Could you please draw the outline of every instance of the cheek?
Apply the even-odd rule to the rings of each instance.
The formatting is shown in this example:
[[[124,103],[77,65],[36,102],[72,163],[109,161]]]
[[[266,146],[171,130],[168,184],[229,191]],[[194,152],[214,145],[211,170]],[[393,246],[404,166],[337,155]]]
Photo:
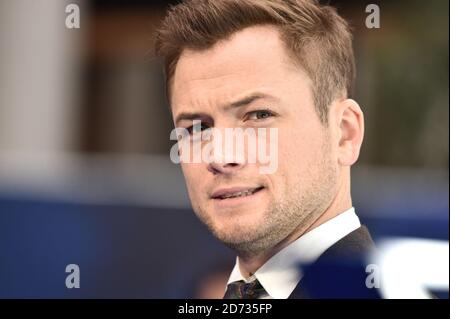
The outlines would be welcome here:
[[[289,180],[294,179],[303,178],[313,173],[311,170],[322,162],[322,149],[323,145],[321,133],[309,134],[306,130],[294,129],[289,130],[280,130],[278,155],[279,163],[279,172]]]
[[[196,199],[198,197],[202,187],[200,183],[202,179],[200,178],[201,174],[201,168],[196,164],[181,164],[182,171],[184,176],[187,187],[188,192],[191,199],[192,200]]]
[[[287,167],[293,169],[309,161],[309,159],[313,154],[316,147],[314,139],[307,138],[301,131],[293,129],[295,130],[284,130],[280,131],[279,142],[279,160],[280,166]]]

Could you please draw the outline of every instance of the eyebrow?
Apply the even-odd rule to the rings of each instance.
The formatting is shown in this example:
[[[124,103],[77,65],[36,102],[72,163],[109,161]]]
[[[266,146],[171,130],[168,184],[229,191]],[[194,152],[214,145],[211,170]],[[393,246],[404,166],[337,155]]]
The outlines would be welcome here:
[[[207,114],[203,113],[197,113],[181,112],[176,118],[175,123],[178,125],[179,122],[185,120],[192,121],[201,118],[207,117]]]
[[[225,110],[232,108],[237,108],[245,106],[252,103],[257,100],[266,98],[277,99],[270,95],[264,93],[256,92],[232,102],[225,106]],[[185,112],[181,112],[176,118],[175,122],[177,125],[180,121],[187,120],[192,121],[201,118],[208,117],[208,115],[204,113],[200,113],[194,112],[195,113]]]
[[[236,108],[248,105],[257,100],[270,97],[269,95],[261,93],[254,93],[245,97],[231,103],[230,103],[229,107],[234,108]]]

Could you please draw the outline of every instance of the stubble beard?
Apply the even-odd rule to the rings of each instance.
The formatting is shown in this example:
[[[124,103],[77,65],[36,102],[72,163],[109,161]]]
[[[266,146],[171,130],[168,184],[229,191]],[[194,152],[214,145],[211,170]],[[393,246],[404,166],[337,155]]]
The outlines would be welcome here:
[[[216,238],[235,251],[240,256],[244,256],[249,257],[263,255],[272,250],[277,245],[289,236],[295,232],[299,236],[305,232],[325,211],[329,206],[335,195],[337,182],[337,172],[331,161],[329,154],[325,153],[320,164],[322,168],[317,176],[309,181],[308,185],[296,185],[287,196],[285,199],[273,202],[266,208],[264,213],[259,217],[260,221],[246,224],[239,223],[239,218],[237,217],[235,222],[229,222],[227,226],[223,228],[217,227],[208,213],[200,207],[196,207],[195,211],[200,220],[206,225]],[[325,151],[329,151],[327,147]]]

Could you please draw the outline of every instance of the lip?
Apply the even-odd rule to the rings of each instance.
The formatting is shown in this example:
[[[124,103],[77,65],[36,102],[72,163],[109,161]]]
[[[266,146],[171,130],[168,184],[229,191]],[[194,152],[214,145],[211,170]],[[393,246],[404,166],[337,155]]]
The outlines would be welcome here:
[[[261,186],[255,187],[240,187],[224,188],[214,191],[211,197],[213,201],[215,209],[221,212],[238,209],[241,213],[246,211],[247,207],[249,209],[255,205],[257,205],[263,201],[266,187]],[[246,191],[247,190],[257,190],[257,191],[245,196],[232,197],[228,198],[219,198],[222,196],[233,193]]]
[[[217,200],[221,200],[234,199],[236,198],[221,198],[221,197],[236,193],[248,191],[257,191],[252,194],[243,197],[248,197],[253,195],[257,193],[263,189],[265,187],[261,186],[250,187],[246,186],[248,187],[234,187],[218,189],[212,193],[211,198]],[[235,197],[238,198],[244,198],[242,197]]]

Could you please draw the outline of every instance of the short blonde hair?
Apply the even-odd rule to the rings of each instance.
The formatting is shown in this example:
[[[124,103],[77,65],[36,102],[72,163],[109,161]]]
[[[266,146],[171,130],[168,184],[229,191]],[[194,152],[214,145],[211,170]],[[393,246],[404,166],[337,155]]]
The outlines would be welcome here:
[[[345,97],[351,94],[355,75],[355,65],[352,44],[352,36],[347,23],[336,11],[333,7],[319,4],[317,0],[186,0],[181,3],[170,8],[157,33],[155,47],[157,55],[164,58],[165,62],[166,81],[168,96],[170,100],[170,86],[179,57],[184,49],[201,50],[207,50],[219,41],[226,39],[236,32],[250,26],[268,24],[274,25],[278,27],[291,59],[305,71],[312,81],[312,91],[316,110],[322,122],[327,124],[328,112],[328,107],[336,98]]]

